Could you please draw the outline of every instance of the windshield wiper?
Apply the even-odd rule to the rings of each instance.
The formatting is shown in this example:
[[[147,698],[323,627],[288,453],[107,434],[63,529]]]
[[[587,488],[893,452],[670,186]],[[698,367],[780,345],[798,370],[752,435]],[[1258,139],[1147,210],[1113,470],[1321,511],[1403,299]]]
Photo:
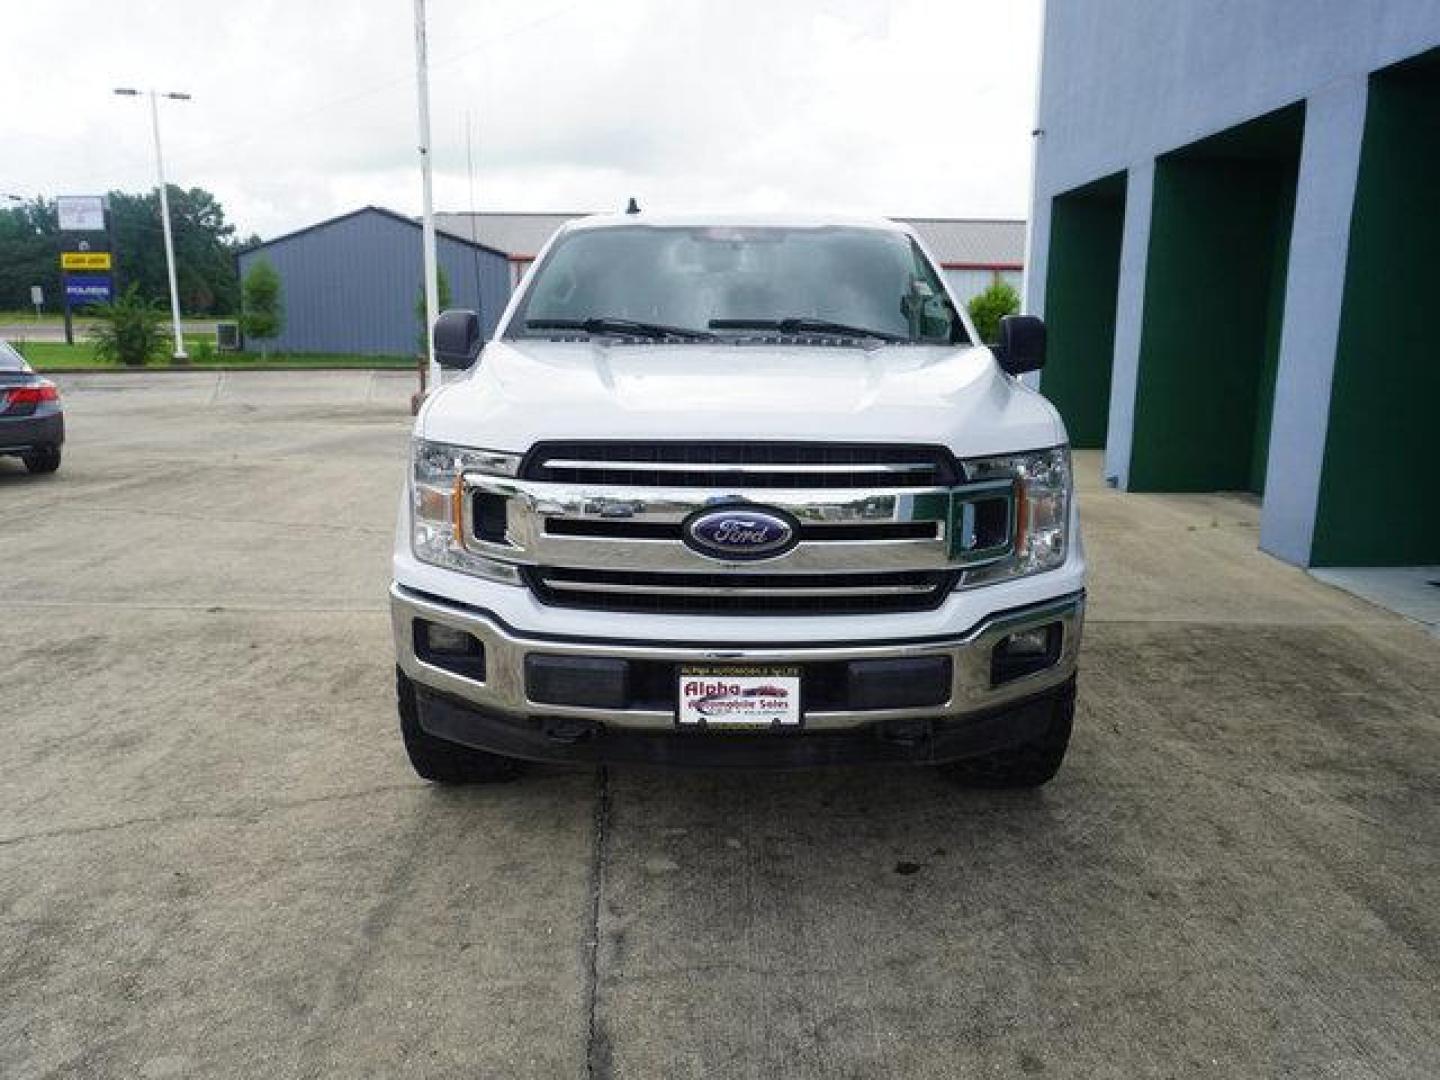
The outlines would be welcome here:
[[[594,316],[583,319],[565,319],[561,318],[527,319],[525,324],[527,329],[551,329],[578,330],[593,334],[615,334],[660,339],[667,337],[676,337],[688,340],[714,340],[715,335],[708,331],[608,316]]]
[[[852,337],[867,337],[891,343],[912,341],[909,337],[884,331],[816,318],[804,317],[790,317],[781,319],[747,318],[731,318],[711,319],[708,324],[711,329],[738,330],[776,330],[784,334],[818,333]]]

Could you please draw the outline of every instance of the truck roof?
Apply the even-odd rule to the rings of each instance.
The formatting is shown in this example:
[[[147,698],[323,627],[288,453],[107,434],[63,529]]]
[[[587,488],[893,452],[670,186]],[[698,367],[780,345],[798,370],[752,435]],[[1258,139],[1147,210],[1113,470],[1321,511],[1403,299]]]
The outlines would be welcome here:
[[[620,213],[592,215],[573,220],[562,226],[560,231],[643,225],[659,227],[694,228],[714,227],[719,228],[799,228],[844,227],[876,229],[917,236],[915,230],[909,225],[886,218],[854,215],[747,212],[737,213],[654,213],[643,212],[636,214]]]

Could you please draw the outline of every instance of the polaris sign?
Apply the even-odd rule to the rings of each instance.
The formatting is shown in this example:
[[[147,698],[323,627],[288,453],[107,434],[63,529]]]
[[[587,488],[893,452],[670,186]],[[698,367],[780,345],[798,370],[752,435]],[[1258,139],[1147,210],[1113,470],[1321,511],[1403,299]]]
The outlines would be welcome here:
[[[799,524],[791,515],[779,510],[741,504],[699,511],[684,523],[682,536],[686,544],[702,555],[728,561],[754,560],[777,556],[791,549],[799,539]]]
[[[107,274],[70,274],[65,277],[65,296],[72,305],[80,305],[109,303],[112,299],[113,294],[112,277]]]

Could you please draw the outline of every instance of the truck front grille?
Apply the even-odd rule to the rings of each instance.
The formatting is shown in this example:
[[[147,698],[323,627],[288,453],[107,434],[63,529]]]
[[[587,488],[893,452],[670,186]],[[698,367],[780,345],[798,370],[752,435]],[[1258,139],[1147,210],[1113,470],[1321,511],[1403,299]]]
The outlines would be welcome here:
[[[929,611],[944,602],[965,571],[1011,555],[1017,507],[1011,480],[966,480],[962,467],[944,446],[834,443],[584,441],[540,443],[527,454],[515,479],[467,473],[461,506],[467,547],[479,554],[518,565],[532,594],[545,605],[613,612],[818,616]],[[693,514],[730,503],[775,509],[799,529],[794,544],[772,557],[745,562],[711,554],[684,529]]]

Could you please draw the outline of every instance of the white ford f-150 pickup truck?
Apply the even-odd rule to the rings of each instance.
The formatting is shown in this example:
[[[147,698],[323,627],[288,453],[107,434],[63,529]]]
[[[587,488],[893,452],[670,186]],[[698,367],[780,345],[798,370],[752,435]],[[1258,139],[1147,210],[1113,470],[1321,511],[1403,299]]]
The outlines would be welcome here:
[[[503,779],[525,761],[757,766],[858,762],[940,764],[970,784],[1034,787],[1055,775],[1070,739],[1084,604],[1084,563],[1066,433],[1055,408],[1016,377],[1044,363],[1045,326],[1030,316],[1004,319],[996,345],[983,346],[914,232],[886,220],[628,215],[587,218],[563,228],[540,255],[486,344],[475,312],[445,311],[433,329],[438,361],[468,373],[429,396],[417,416],[394,553],[391,597],[402,738],[419,775],[442,783]]]

